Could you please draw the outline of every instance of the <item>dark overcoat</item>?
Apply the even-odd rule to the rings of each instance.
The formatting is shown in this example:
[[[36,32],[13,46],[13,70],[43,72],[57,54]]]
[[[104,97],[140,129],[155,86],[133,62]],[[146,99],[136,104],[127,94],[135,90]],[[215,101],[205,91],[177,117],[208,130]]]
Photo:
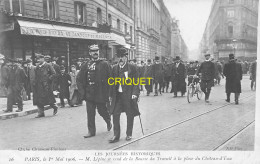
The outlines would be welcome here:
[[[125,109],[123,109],[120,111],[116,111],[117,92],[119,86],[117,85],[111,85],[110,88],[109,95],[112,99],[112,101],[109,109],[111,114],[116,114],[121,112],[125,112],[126,114],[127,115],[132,116],[130,115],[135,116],[140,115],[138,106],[137,101],[137,99],[132,100],[132,95],[136,95],[138,98],[140,93],[139,86],[137,85],[122,85],[122,91],[123,89],[122,96],[123,104],[125,104]],[[138,73],[137,69],[134,65],[130,64],[127,63],[124,68],[125,68],[125,72],[128,72],[128,77],[132,79],[135,79],[135,83],[137,84]],[[114,78],[119,77],[119,65],[115,65],[112,70],[112,72],[111,77]]]
[[[242,73],[242,68],[241,64],[237,62],[234,60],[230,60],[229,62],[224,65],[224,68],[223,73],[226,78],[226,93],[241,93],[241,87]]]
[[[174,79],[173,77],[174,91],[177,91],[186,92],[186,84],[185,80],[187,72],[186,74],[186,68],[184,64],[183,63],[179,63],[178,68],[176,64],[173,65],[172,72]]]
[[[8,75],[10,71],[10,68],[5,64],[3,65],[1,65],[0,70],[0,97],[6,97],[7,95],[7,89],[8,79]]]
[[[251,65],[250,69],[251,77],[252,80],[256,80],[256,74],[257,70],[256,72],[257,68],[257,63],[255,60]]]
[[[53,78],[55,74],[55,70],[54,69],[50,64],[46,63],[45,62],[42,66],[38,65],[36,66],[35,73],[35,85],[33,91],[33,104],[36,105],[48,105],[52,104],[56,102],[55,98],[53,94],[52,83]]]
[[[58,76],[58,83],[60,95],[61,96],[65,98],[69,98],[70,97],[69,88],[70,85],[69,80],[71,83],[71,76],[67,73],[65,72],[62,76],[61,72]]]
[[[154,81],[159,83],[163,83],[164,79],[164,67],[162,63],[158,63],[157,65],[156,63],[152,65],[152,72]]]
[[[204,80],[214,80],[215,76],[216,69],[215,64],[211,61],[206,61],[202,62],[198,69],[196,73],[198,75],[200,73],[202,74],[201,79]]]
[[[80,94],[81,99],[98,103],[104,103],[108,102],[108,97],[109,89],[108,80],[110,76],[111,70],[111,68],[106,61],[100,60],[96,61],[95,71],[94,76],[95,74],[94,81],[94,85],[89,84],[87,81],[88,76],[90,72],[89,68],[93,62],[92,60],[89,60],[82,65],[76,79],[78,90]]]

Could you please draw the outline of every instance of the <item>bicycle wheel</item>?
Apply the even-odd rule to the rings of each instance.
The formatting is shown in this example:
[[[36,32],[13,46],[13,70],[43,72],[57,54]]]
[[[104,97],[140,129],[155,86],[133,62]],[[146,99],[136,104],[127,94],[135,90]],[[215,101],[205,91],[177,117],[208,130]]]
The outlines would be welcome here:
[[[196,88],[196,92],[198,100],[201,100],[203,92],[202,91],[200,85],[200,83],[197,83]]]
[[[194,93],[194,89],[193,84],[191,84],[188,86],[187,97],[187,101],[190,103],[193,97]]]

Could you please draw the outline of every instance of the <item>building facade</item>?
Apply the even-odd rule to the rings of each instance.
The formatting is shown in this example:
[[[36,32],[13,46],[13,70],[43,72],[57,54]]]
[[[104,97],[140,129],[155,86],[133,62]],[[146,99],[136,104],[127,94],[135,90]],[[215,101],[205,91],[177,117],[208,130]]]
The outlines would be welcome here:
[[[205,30],[200,44],[200,48],[201,54],[208,53],[213,54],[214,58],[219,59],[227,59],[229,53],[234,53],[236,57],[242,60],[255,60],[257,56],[257,38],[258,16],[258,6],[259,0],[214,0],[211,8],[211,12],[207,22]]]
[[[134,42],[134,5],[135,0],[76,0],[40,0],[36,1],[22,0],[2,0],[0,3],[0,8],[1,12],[0,17],[0,40],[0,51],[7,56],[14,58],[19,58],[23,59],[30,58],[34,58],[34,53],[40,53],[54,57],[58,57],[65,60],[68,66],[80,57],[89,57],[88,48],[89,45],[95,43],[100,46],[101,54],[101,58],[113,59],[117,48],[123,46],[129,49]],[[134,56],[133,51],[130,51],[130,57]],[[128,40],[124,40],[126,35],[130,36]]]
[[[179,25],[179,21],[175,19],[172,19],[171,24],[171,32],[172,30],[170,37],[171,35],[171,57],[174,58],[177,56],[180,56],[182,60],[186,61],[187,59],[188,61],[188,49],[185,42],[182,37],[180,32]]]

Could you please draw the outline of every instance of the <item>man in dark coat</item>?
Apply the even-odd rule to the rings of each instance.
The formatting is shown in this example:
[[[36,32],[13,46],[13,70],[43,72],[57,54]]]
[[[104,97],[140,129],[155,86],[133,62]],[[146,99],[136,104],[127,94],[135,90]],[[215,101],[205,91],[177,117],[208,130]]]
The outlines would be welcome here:
[[[215,64],[211,61],[210,60],[210,54],[206,54],[205,57],[206,60],[204,62],[203,61],[199,67],[197,72],[196,73],[197,77],[201,72],[201,90],[204,92],[205,96],[205,102],[208,103],[209,103],[209,98],[211,90],[211,87],[214,86],[215,70]]]
[[[147,62],[147,64],[144,69],[144,76],[145,78],[149,78],[153,76],[152,70],[152,66],[151,59],[148,59]],[[146,83],[145,88],[147,92],[147,96],[149,96],[152,91],[153,93],[153,80],[152,78],[150,83]]]
[[[250,73],[251,85],[251,90],[253,90],[254,84],[256,88],[256,79],[257,65],[257,61],[254,61],[251,65],[250,69]]]
[[[11,64],[9,65],[9,69],[7,86],[7,110],[3,111],[6,112],[12,112],[13,110],[13,106],[16,102],[18,105],[18,110],[15,112],[21,112],[23,109],[22,90],[27,77],[25,71],[17,61],[10,59],[11,60]]]
[[[174,97],[177,97],[177,92],[180,91],[182,96],[184,96],[184,95],[186,91],[186,84],[185,80],[186,76],[186,68],[184,64],[180,61],[180,57],[178,56],[176,56],[175,60],[175,64],[173,65],[174,69],[173,67],[172,72],[174,78],[173,83],[173,87]]]
[[[36,118],[45,117],[44,111],[44,107],[45,105],[49,105],[54,109],[53,114],[54,115],[57,113],[58,107],[57,107],[55,98],[53,94],[52,84],[53,76],[55,75],[55,71],[53,67],[49,64],[45,62],[44,57],[44,56],[40,54],[36,54],[39,63],[36,67],[35,72],[35,85],[33,91],[33,104],[38,106],[38,116],[36,116]]]
[[[109,90],[108,79],[110,76],[110,71],[111,73],[110,67],[106,61],[99,59],[99,49],[98,45],[93,45],[89,46],[91,59],[87,61],[82,65],[80,70],[77,76],[77,84],[79,93],[82,100],[86,100],[87,115],[88,125],[88,134],[84,138],[92,137],[96,135],[95,116],[96,112],[96,107],[99,114],[103,118],[107,125],[107,130],[110,131],[112,127],[110,115],[106,105],[109,101],[109,97],[108,94]]]
[[[133,83],[130,85],[124,85],[121,83],[116,83],[118,84],[111,85],[110,88],[110,93],[109,91],[111,105],[110,110],[110,112],[113,116],[114,134],[113,138],[108,141],[111,143],[118,142],[120,137],[120,118],[121,112],[125,112],[127,117],[127,123],[126,140],[128,141],[132,139],[132,134],[134,119],[134,117],[140,114],[139,111],[137,102],[140,92],[138,85],[134,85]],[[135,84],[137,84],[137,80],[138,76],[137,68],[133,65],[128,63],[127,60],[127,56],[128,54],[126,49],[122,48],[121,48],[117,50],[117,55],[119,59],[119,63],[113,67],[112,71],[112,75],[111,78],[113,79],[118,78],[123,79],[129,78],[126,83],[129,83],[130,79],[135,81]]]
[[[188,86],[192,83],[193,79],[193,77],[196,73],[198,69],[197,65],[196,64],[196,63],[191,61],[187,69],[188,81]],[[194,79],[194,82],[198,82],[200,80],[198,79]]]
[[[65,68],[66,67],[62,66],[60,68],[61,73],[58,76],[58,81],[57,85],[58,83],[59,93],[60,91],[59,96],[61,104],[61,108],[64,108],[65,107],[64,98],[66,98],[68,102],[69,106],[70,104],[70,98],[69,89],[71,82],[71,78],[69,74],[65,72]]]
[[[164,78],[164,67],[162,63],[160,63],[160,61],[158,60],[160,60],[159,56],[155,56],[155,62],[152,66],[152,75],[155,87],[155,95],[153,96],[158,96],[158,83],[159,85],[159,91],[161,95],[162,86],[163,88]]]
[[[57,63],[58,58],[56,58],[54,57],[51,63],[51,64],[55,71],[55,76],[54,74],[53,79],[52,86],[54,91],[58,90],[58,76],[60,75],[61,71],[60,72],[60,67]]]
[[[164,80],[163,91],[164,93],[164,88],[166,89],[166,93],[168,92],[169,84],[169,83],[171,80],[171,76],[172,72],[171,74],[172,68],[171,69],[172,65],[173,64],[171,64],[169,59],[166,59],[164,67],[165,68],[164,71]]]
[[[26,66],[27,81],[28,86],[26,87],[28,87],[27,90],[28,99],[30,100],[31,98],[31,92],[33,92],[33,87],[35,84],[35,70],[36,68],[33,64],[32,66],[32,61],[31,59],[27,59],[26,61],[27,67]]]
[[[226,78],[226,93],[227,97],[226,101],[229,102],[230,102],[230,97],[231,93],[235,93],[235,104],[236,104],[240,103],[238,102],[239,96],[241,92],[241,82],[243,73],[241,64],[236,61],[234,57],[234,54],[229,54],[229,62],[224,65],[224,68],[223,73]]]

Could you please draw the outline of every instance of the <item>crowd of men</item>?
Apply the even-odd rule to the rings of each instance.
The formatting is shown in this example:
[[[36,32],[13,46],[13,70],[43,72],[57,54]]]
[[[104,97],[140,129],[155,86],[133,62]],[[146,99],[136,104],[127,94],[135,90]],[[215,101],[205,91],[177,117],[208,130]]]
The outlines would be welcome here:
[[[213,60],[210,54],[205,54],[205,61],[201,62],[196,61],[184,62],[178,55],[173,59],[166,59],[162,63],[159,57],[155,56],[154,60],[148,59],[146,62],[142,61],[138,65],[136,60],[128,60],[128,51],[124,48],[119,48],[116,53],[117,57],[117,61],[113,63],[100,58],[99,46],[94,44],[89,47],[89,51],[90,59],[83,60],[79,59],[75,65],[71,65],[70,68],[63,62],[59,65],[57,63],[57,58],[53,58],[40,54],[36,54],[37,63],[35,67],[30,58],[25,61],[19,61],[7,58],[0,53],[0,65],[1,70],[0,79],[0,86],[1,96],[7,95],[7,108],[3,112],[12,112],[14,104],[19,106],[17,112],[23,111],[23,100],[30,100],[33,96],[33,105],[38,106],[38,114],[35,118],[45,117],[44,108],[47,104],[53,108],[53,116],[58,112],[55,96],[59,96],[62,109],[65,105],[64,98],[71,107],[81,105],[83,100],[86,101],[88,130],[88,134],[84,136],[85,139],[96,135],[95,117],[96,109],[105,122],[109,132],[113,126],[114,133],[113,137],[108,141],[111,143],[118,142],[120,138],[120,117],[121,113],[126,113],[127,119],[127,123],[126,140],[131,140],[133,127],[134,118],[140,114],[138,107],[138,101],[140,97],[140,91],[146,91],[147,96],[154,92],[154,96],[158,96],[166,92],[173,93],[173,97],[177,97],[180,91],[181,96],[185,96],[187,86],[191,83],[194,78],[200,81],[201,89],[205,95],[205,102],[209,104],[209,97],[211,92],[211,88],[215,85],[219,85],[222,78],[226,77],[226,101],[230,103],[230,94],[235,92],[235,104],[239,104],[239,95],[241,92],[241,82],[243,73],[250,72],[250,78],[252,81],[251,88],[255,87],[256,73],[256,61],[251,64],[251,66],[247,63],[242,64],[236,60],[234,54],[229,54],[229,61],[225,63]],[[141,77],[152,78],[151,82],[144,86],[140,85],[124,85],[120,83],[116,85],[108,85],[108,79],[111,78],[130,78],[136,80]]]

